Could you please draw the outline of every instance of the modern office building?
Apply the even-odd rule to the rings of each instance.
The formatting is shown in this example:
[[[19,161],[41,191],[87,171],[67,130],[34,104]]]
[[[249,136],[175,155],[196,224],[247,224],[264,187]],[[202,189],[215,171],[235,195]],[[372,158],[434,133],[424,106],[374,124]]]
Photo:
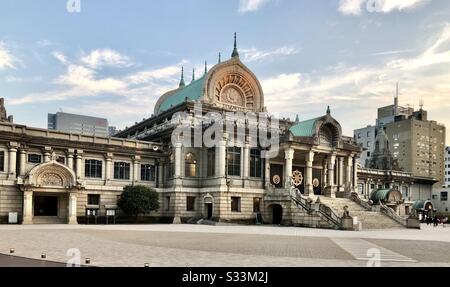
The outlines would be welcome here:
[[[415,176],[426,177],[430,177],[439,181],[434,186],[438,188],[444,186],[444,156],[446,133],[446,127],[434,121],[428,120],[427,112],[421,108],[419,111],[415,111],[410,117],[400,116],[396,117],[394,122],[386,124],[384,128],[389,141],[389,147],[395,161],[396,160],[400,169],[407,172],[411,172]]]
[[[370,126],[360,129],[354,130],[354,137],[363,149],[362,155],[359,162],[363,167],[370,167],[375,148],[376,140],[378,133],[385,132],[389,143],[389,151],[392,155],[394,160],[398,165],[399,170],[407,172],[411,172],[413,176],[424,177],[428,177],[438,180],[434,187],[441,187],[444,183],[444,154],[446,131],[445,126],[428,119],[428,113],[422,107],[415,112],[413,108],[400,106],[398,96],[396,96],[393,105],[391,105],[379,108],[377,113],[376,126]]]
[[[444,175],[444,185],[448,188],[450,188],[450,146],[448,146],[445,148],[444,155],[444,170],[445,168]]]
[[[70,133],[74,133],[86,135],[101,136],[108,136],[109,134],[108,123],[107,119],[88,116],[72,114],[68,113],[60,112],[55,113],[57,114],[48,114],[48,129],[58,131]]]

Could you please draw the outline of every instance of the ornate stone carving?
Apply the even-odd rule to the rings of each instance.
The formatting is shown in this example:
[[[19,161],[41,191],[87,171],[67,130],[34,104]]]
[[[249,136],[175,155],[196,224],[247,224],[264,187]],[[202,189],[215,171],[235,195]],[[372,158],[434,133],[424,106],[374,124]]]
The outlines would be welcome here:
[[[255,101],[253,89],[245,78],[238,74],[228,74],[218,81],[216,83],[214,89],[214,94],[216,101],[226,104],[241,107],[248,109],[253,109],[255,105]]]
[[[303,177],[302,173],[298,170],[295,170],[292,174],[292,182],[294,186],[298,186],[302,184],[303,182]]]
[[[274,175],[272,181],[273,179],[273,183],[277,185],[281,182],[281,179],[279,175]]]
[[[221,101],[224,102],[235,105],[239,106],[243,106],[245,105],[245,101],[242,94],[237,88],[232,85],[228,86],[227,86],[222,90],[221,95]]]
[[[320,183],[319,179],[315,178],[313,181],[313,183],[312,183],[314,188],[315,188],[319,187]]]
[[[43,186],[62,186],[64,185],[64,181],[63,180],[58,174],[54,173],[46,173],[42,175],[40,179],[40,184]]]

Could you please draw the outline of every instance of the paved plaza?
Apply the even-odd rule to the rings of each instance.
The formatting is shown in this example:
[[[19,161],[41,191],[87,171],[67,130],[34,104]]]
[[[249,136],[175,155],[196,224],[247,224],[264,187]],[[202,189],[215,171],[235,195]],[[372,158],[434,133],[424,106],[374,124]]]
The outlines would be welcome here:
[[[422,230],[387,230],[352,232],[331,230],[270,226],[236,226],[232,225],[220,226],[190,225],[111,225],[107,226],[81,225],[44,225],[16,226],[2,225],[0,229],[0,253],[8,256],[0,256],[0,266],[15,266],[44,265],[37,261],[19,261],[20,258],[40,259],[41,253],[46,253],[47,266],[58,266],[54,262],[66,263],[74,254],[67,251],[74,248],[80,251],[82,264],[86,258],[91,258],[91,266],[142,266],[146,263],[154,267],[273,267],[364,266],[378,257],[381,266],[450,266],[450,228],[422,226]],[[8,255],[10,248],[15,248],[14,258]]]

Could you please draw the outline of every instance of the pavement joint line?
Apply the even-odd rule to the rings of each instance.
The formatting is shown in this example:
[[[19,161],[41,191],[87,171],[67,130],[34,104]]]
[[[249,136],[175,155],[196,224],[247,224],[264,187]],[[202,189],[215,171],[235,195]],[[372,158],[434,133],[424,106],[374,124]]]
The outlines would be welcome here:
[[[375,259],[384,262],[416,262],[418,261],[408,257],[372,243],[360,238],[330,238],[335,243],[341,248],[346,251],[351,255],[357,260],[369,261],[370,260],[376,260],[373,258],[367,257],[367,251],[371,249],[376,249],[380,251],[380,258]]]

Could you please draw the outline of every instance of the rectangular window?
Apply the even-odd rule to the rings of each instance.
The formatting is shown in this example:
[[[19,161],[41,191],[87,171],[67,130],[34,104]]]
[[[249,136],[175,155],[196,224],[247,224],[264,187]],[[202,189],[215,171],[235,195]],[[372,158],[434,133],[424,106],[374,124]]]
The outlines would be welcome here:
[[[100,205],[100,195],[94,194],[88,194],[88,205]]]
[[[227,161],[227,165],[228,175],[233,176],[241,176],[241,170],[240,166],[241,162],[241,148],[237,147],[229,147],[228,150]]]
[[[253,201],[253,212],[255,213],[259,213],[261,210],[261,203],[262,199],[260,198],[254,198]]]
[[[127,180],[131,179],[130,178],[130,163],[120,162],[115,162],[114,165],[114,179]]]
[[[63,156],[58,156],[56,159],[57,162],[61,164],[65,165],[65,157]]]
[[[4,165],[5,153],[4,151],[0,151],[0,172],[4,172]]]
[[[85,160],[85,177],[90,178],[102,178],[102,162],[103,161],[99,160],[87,159],[89,160]]]
[[[257,149],[251,149],[250,154],[250,177],[259,178],[263,177],[262,176],[262,166],[261,151]]]
[[[441,198],[441,201],[448,201],[448,192],[441,192],[441,196],[440,194]]]
[[[207,152],[207,176],[209,177],[213,177],[215,174],[215,148],[209,148]]]
[[[195,204],[196,198],[194,197],[188,196],[186,199],[186,210],[190,212],[195,211]]]
[[[41,163],[41,159],[42,159],[41,155],[35,154],[29,154],[28,157],[28,162],[31,163]]]
[[[156,179],[156,170],[154,165],[144,164],[142,164],[141,167],[141,181],[155,181]]]
[[[231,197],[231,211],[234,212],[241,212],[241,198],[239,197]]]

